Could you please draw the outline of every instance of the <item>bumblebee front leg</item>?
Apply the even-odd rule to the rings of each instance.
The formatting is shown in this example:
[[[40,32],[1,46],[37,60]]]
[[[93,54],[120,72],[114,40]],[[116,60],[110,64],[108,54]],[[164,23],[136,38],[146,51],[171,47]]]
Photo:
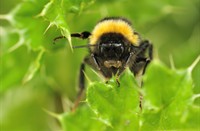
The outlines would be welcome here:
[[[142,75],[145,73],[146,69],[146,68],[153,58],[153,48],[152,44],[149,43],[149,41],[144,41],[141,45],[142,48],[143,46],[143,51],[141,53],[146,51],[147,49],[148,53],[148,57],[146,58],[140,57],[135,60],[138,62],[143,62],[141,61],[145,62],[144,67],[142,71]]]
[[[85,68],[85,64],[88,64],[89,65],[96,70],[100,70],[100,68],[94,55],[92,53],[90,56],[86,57],[85,58],[83,62],[80,67],[79,78],[79,91],[76,99],[74,103],[74,108],[73,106],[72,111],[75,111],[79,104],[81,100],[84,93],[85,85],[85,73],[84,75]]]
[[[152,44],[149,43],[149,41],[143,41],[140,46],[138,52],[136,53],[136,57],[134,62],[131,64],[129,65],[131,65],[130,68],[132,72],[133,72],[135,76],[143,75],[145,72],[146,68],[152,59],[153,56],[152,55],[153,49]],[[146,58],[145,55],[146,51],[148,51],[148,55]]]
[[[84,73],[85,69],[85,65],[83,62],[80,67],[79,76],[79,91],[77,95],[77,97],[74,103],[74,105],[72,109],[72,112],[75,111],[80,102],[82,97],[84,93],[85,85],[85,78]]]

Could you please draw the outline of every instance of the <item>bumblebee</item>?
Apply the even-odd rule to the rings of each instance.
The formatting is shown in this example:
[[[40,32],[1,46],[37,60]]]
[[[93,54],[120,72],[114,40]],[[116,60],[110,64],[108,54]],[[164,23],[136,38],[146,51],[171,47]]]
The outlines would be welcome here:
[[[85,79],[84,75],[85,65],[86,64],[93,68],[95,70],[102,74],[106,79],[110,79],[113,75],[116,76],[120,76],[125,69],[129,68],[134,75],[136,76],[144,74],[146,68],[152,59],[152,52],[153,48],[151,43],[147,40],[142,40],[139,34],[133,29],[130,21],[124,18],[118,17],[106,17],[98,22],[91,33],[87,31],[81,33],[77,33],[71,34],[71,37],[77,37],[83,39],[88,39],[88,44],[83,46],[75,46],[74,48],[88,47],[90,53],[84,59],[80,67],[79,84],[79,88],[80,88],[77,99],[75,103],[75,109],[78,104],[80,100],[84,90],[85,86]],[[66,38],[63,36],[54,39],[54,41],[61,38]],[[117,79],[118,85],[120,84]]]

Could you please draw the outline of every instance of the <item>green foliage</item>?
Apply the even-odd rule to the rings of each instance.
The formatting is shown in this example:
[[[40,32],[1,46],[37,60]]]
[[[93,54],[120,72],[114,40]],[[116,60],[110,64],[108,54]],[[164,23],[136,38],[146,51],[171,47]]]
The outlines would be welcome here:
[[[175,65],[179,68],[184,68],[191,64],[199,55],[200,50],[199,46],[200,38],[199,0],[186,1],[178,0],[174,1],[166,0],[156,0],[152,1],[146,0],[139,1],[133,0],[104,0],[100,1],[90,0],[14,0],[2,0],[0,11],[0,129],[4,131],[13,131],[18,130],[22,131],[49,130],[60,130],[60,125],[55,121],[54,117],[50,116],[44,110],[61,113],[58,117],[63,130],[125,130],[174,130],[179,129],[196,130],[200,129],[199,124],[200,119],[199,112],[200,100],[199,96],[200,90],[200,65],[198,63],[191,74],[191,68],[180,70],[170,69],[164,65],[169,65],[169,54],[173,57]],[[76,100],[79,66],[82,60],[87,53],[86,49],[71,50],[71,43],[74,45],[83,45],[88,42],[70,38],[70,32],[74,32],[91,31],[97,22],[97,21],[106,16],[122,16],[130,19],[133,23],[135,30],[141,34],[142,38],[151,40],[154,46],[154,54],[155,58],[160,58],[163,63],[155,61],[149,66],[147,72],[144,77],[144,85],[142,90],[138,87],[132,74],[127,70],[120,78],[121,87],[117,87],[115,77],[106,84],[99,79],[88,67],[86,73],[93,83],[88,83],[86,101],[74,112],[65,111],[70,109],[72,105],[70,101]],[[143,93],[143,110],[139,110],[139,93]],[[53,39],[63,34],[68,40],[58,40],[53,46]]]
[[[101,122],[97,120],[93,117],[94,115],[94,113],[90,110],[88,106],[82,106],[82,107],[76,110],[76,112],[72,113],[70,113],[68,112],[62,115],[61,115],[59,119],[62,125],[63,130],[69,131],[67,130],[80,131],[85,130],[90,131],[99,130],[103,130],[105,127]]]
[[[79,129],[75,129],[80,131],[86,127],[92,127],[96,124],[97,120],[105,124],[96,126],[93,130],[122,130],[126,131],[135,130],[140,130],[144,131],[149,130],[196,130],[200,128],[199,124],[199,118],[197,118],[200,114],[200,107],[197,107],[194,103],[195,94],[193,94],[192,87],[193,89],[191,74],[191,69],[181,70],[170,69],[158,61],[154,61],[150,66],[147,71],[144,77],[144,86],[141,91],[140,89],[134,80],[133,74],[128,70],[120,77],[120,87],[118,87],[115,81],[115,78],[111,79],[107,84],[103,82],[94,82],[90,83],[87,90],[87,94],[86,101],[90,108],[86,111],[84,106],[79,108],[77,112],[73,113],[73,118],[63,115],[64,119],[65,117],[64,125],[62,120],[61,120],[63,127],[68,126],[68,129],[73,129],[77,127],[77,120],[80,120],[80,117],[84,117],[84,124],[80,121],[79,125]],[[142,111],[139,107],[139,94],[142,94],[144,97],[142,103]],[[91,109],[96,115],[89,113]],[[71,123],[75,123],[72,127]]]
[[[87,101],[90,106],[93,110],[98,116],[100,120],[101,120],[106,124],[111,127],[115,126],[119,126],[120,129],[119,123],[125,124],[126,123],[133,123],[132,129],[137,129],[139,123],[135,121],[137,121],[137,115],[139,111],[139,95],[136,83],[130,71],[128,73],[122,76],[120,80],[120,87],[118,87],[118,86],[114,80],[114,79],[110,80],[107,84],[100,82],[95,82],[90,84],[87,91]],[[127,129],[131,129],[131,127],[127,127]]]
[[[143,119],[142,123],[143,123],[142,129],[161,130],[172,130],[177,129],[181,130],[186,129],[199,129],[198,119],[195,119],[195,117],[199,116],[200,112],[199,107],[195,108],[193,99],[194,95],[192,89],[193,87],[191,75],[191,70],[188,69],[184,70],[180,70],[170,69],[158,62],[156,60],[149,68],[146,75],[144,77],[144,88],[143,86],[144,94],[144,110],[142,115]],[[194,115],[192,110],[196,110],[196,115]],[[156,79],[159,81],[152,81]]]

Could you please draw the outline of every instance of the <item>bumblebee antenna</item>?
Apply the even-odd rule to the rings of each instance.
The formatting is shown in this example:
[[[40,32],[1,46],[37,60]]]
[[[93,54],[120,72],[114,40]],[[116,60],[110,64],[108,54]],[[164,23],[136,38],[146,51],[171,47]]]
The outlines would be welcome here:
[[[85,31],[81,33],[75,33],[71,34],[71,37],[75,37],[83,39],[87,39],[91,34],[90,32],[86,31]],[[67,38],[64,36],[59,36],[53,39],[53,44],[55,44],[55,42],[59,39]]]
[[[59,36],[53,39],[53,44],[55,44],[58,39],[62,39],[67,37],[64,36]]]
[[[90,32],[86,31],[85,31],[81,33],[75,33],[71,34],[71,37],[77,37],[82,39],[86,39],[92,34]]]
[[[83,45],[77,46],[73,46],[74,49],[81,48],[89,47],[93,46],[97,46],[98,45],[93,45],[87,44],[89,45]]]

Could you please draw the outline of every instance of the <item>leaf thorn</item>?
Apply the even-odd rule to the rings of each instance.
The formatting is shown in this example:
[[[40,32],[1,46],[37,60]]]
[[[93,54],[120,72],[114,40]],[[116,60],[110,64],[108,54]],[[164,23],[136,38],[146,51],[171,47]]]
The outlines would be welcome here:
[[[200,60],[200,54],[189,67],[188,70],[188,72],[192,72],[195,66],[197,65]]]

